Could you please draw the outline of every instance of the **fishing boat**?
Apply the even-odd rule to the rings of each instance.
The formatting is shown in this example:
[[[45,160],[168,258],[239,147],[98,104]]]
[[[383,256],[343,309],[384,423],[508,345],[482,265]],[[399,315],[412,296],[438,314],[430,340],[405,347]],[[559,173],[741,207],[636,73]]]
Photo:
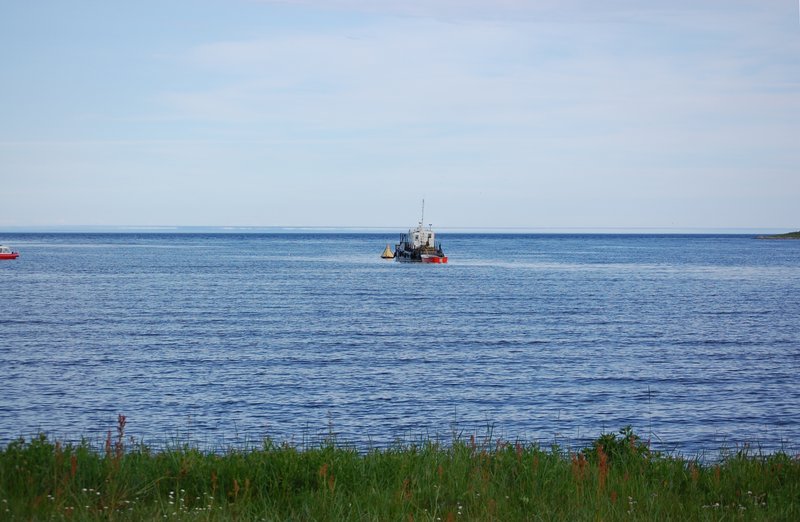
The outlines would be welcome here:
[[[442,264],[447,263],[448,259],[442,249],[441,243],[436,243],[435,238],[435,234],[430,224],[426,229],[424,223],[424,199],[422,205],[422,217],[417,227],[409,230],[407,234],[401,234],[399,243],[395,245],[394,260],[401,262],[413,262]]]
[[[6,246],[0,245],[0,260],[15,259],[19,257],[19,253]]]

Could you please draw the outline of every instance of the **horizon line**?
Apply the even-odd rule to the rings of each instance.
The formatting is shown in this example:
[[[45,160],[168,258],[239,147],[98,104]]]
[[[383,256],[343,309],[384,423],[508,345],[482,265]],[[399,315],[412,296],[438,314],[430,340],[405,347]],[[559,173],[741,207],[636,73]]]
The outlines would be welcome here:
[[[270,226],[245,225],[241,226],[195,225],[32,225],[0,226],[0,233],[194,233],[206,232],[227,233],[306,233],[310,232],[327,233],[343,232],[356,233],[386,233],[406,230],[408,226],[316,226],[304,225]],[[566,233],[640,233],[650,231],[654,233],[671,234],[679,233],[694,234],[712,233],[729,234],[744,234],[757,233],[770,234],[794,231],[798,228],[769,226],[761,227],[648,226],[583,227],[579,226],[559,227],[496,226],[476,227],[443,226],[436,229],[442,233]]]

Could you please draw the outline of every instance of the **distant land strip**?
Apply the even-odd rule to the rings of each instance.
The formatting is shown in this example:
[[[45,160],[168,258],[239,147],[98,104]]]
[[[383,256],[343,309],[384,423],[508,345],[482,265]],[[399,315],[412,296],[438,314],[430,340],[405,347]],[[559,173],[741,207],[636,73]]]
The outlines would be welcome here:
[[[362,226],[302,226],[298,225],[272,226],[244,225],[240,226],[188,225],[16,225],[0,222],[0,233],[19,234],[165,234],[310,234],[336,233],[359,234],[391,234],[408,229],[408,225]],[[451,226],[441,225],[436,228],[440,233],[453,234],[587,234],[684,235],[736,235],[766,237],[770,234],[791,230],[787,227],[593,227],[533,227],[521,226],[517,227],[505,226],[490,227],[470,226]]]
[[[800,239],[800,231],[795,231],[797,232],[792,232],[784,234],[770,235],[765,235],[757,236],[757,239],[778,240],[785,240]]]

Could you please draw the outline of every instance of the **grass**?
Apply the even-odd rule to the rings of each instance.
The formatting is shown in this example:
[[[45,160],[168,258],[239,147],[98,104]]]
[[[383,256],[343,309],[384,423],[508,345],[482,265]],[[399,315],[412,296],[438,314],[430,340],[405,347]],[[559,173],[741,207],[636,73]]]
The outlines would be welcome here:
[[[365,452],[328,442],[302,450],[267,440],[258,449],[230,450],[222,454],[209,453],[187,446],[154,451],[142,445],[124,447],[124,417],[115,438],[110,434],[103,449],[84,443],[73,445],[51,441],[43,435],[29,441],[17,440],[0,449],[0,520],[356,520],[360,521],[555,520],[800,520],[800,459],[783,454],[756,455],[740,450],[712,463],[661,455],[651,451],[629,428],[599,437],[592,446],[579,452],[485,439],[456,440],[446,445],[427,442]]]

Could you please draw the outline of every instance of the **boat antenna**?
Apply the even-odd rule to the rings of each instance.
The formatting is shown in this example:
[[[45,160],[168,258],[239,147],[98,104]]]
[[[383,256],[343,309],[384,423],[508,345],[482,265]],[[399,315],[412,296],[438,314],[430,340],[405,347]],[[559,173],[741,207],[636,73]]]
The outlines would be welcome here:
[[[423,197],[422,202],[422,213],[420,223],[421,226],[424,225],[424,213],[425,201]]]

